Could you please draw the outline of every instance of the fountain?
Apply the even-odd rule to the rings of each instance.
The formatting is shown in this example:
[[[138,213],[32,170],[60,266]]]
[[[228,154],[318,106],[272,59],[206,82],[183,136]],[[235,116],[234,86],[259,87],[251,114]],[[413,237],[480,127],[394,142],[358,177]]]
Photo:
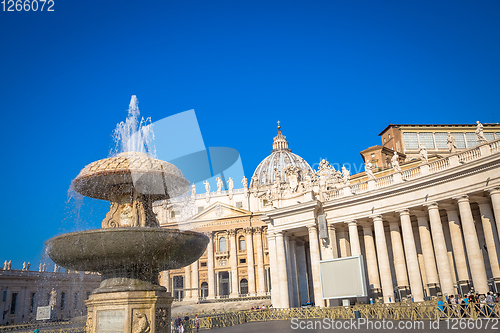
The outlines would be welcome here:
[[[209,241],[205,235],[191,231],[160,228],[152,207],[153,201],[176,197],[189,190],[190,184],[174,165],[154,158],[144,151],[144,145],[136,142],[146,142],[148,128],[139,126],[139,131],[130,129],[138,123],[127,119],[127,123],[122,123],[117,127],[121,132],[125,151],[114,156],[88,164],[72,182],[73,189],[84,196],[111,201],[111,208],[102,222],[102,229],[74,232],[60,235],[52,238],[46,242],[46,250],[51,259],[57,264],[70,270],[99,272],[102,277],[101,285],[92,293],[86,303],[88,310],[86,326],[86,333],[118,332],[133,333],[170,332],[171,303],[173,299],[163,286],[159,285],[158,278],[160,271],[180,268],[191,264],[203,254]],[[133,95],[129,110],[129,117],[138,118],[137,101]]]

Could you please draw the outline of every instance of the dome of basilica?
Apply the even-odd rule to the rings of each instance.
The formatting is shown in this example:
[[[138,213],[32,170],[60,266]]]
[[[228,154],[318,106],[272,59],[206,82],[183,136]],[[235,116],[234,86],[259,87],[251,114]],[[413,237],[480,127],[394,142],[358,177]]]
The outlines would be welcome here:
[[[277,174],[279,174],[282,180],[286,180],[285,168],[289,166],[301,168],[303,174],[312,173],[313,171],[307,162],[301,157],[291,152],[291,151],[288,147],[288,143],[285,136],[281,133],[280,125],[278,127],[278,134],[273,140],[273,149],[270,155],[265,158],[257,167],[252,177],[251,186],[252,187],[274,183]]]

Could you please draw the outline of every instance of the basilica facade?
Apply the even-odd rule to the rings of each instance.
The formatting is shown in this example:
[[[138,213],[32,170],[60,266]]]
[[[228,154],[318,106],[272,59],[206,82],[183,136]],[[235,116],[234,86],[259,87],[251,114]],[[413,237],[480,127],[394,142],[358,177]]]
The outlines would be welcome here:
[[[272,306],[282,308],[295,307],[307,302],[313,302],[318,306],[336,305],[336,300],[323,300],[321,292],[319,261],[362,254],[367,277],[368,297],[356,301],[397,302],[410,297],[416,302],[442,295],[464,294],[473,289],[478,292],[500,291],[500,125],[483,125],[479,123],[468,125],[390,125],[380,134],[383,143],[362,152],[366,171],[351,175],[347,167],[337,171],[328,161],[322,161],[317,170],[313,170],[305,160],[292,152],[280,128],[273,142],[272,152],[257,167],[250,181],[242,179],[242,188],[236,189],[231,178],[225,182],[219,178],[217,189],[213,192],[208,185],[205,193],[196,193],[196,189],[184,197],[155,203],[154,208],[162,227],[203,231],[211,239],[206,251],[198,261],[182,269],[162,272],[161,282],[179,300],[191,300],[235,298],[271,298]],[[326,217],[326,226],[321,230],[318,221]],[[193,213],[188,219],[182,212],[187,208]]]

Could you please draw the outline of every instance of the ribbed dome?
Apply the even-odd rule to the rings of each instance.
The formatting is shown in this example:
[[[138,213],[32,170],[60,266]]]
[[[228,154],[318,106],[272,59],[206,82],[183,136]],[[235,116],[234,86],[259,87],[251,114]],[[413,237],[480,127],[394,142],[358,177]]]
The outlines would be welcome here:
[[[251,187],[256,186],[255,181],[257,178],[259,185],[270,184],[274,182],[276,172],[280,174],[282,180],[286,180],[286,176],[284,170],[287,166],[293,166],[301,168],[305,174],[306,173],[313,172],[312,169],[306,161],[301,157],[291,152],[291,151],[288,147],[288,143],[285,136],[281,133],[280,125],[278,128],[278,133],[276,137],[274,137],[273,144],[273,149],[270,155],[265,158],[257,167],[253,175],[251,183]]]

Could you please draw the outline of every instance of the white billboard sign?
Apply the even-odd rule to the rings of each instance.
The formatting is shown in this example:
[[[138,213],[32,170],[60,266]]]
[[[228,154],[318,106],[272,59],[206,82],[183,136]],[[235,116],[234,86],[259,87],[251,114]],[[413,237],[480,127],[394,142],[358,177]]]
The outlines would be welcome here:
[[[356,297],[367,297],[367,287],[363,261],[363,255],[358,256],[354,256],[320,261],[320,274],[322,295],[323,299],[332,299]]]
[[[42,307],[38,307],[37,309],[36,320],[47,320],[51,319],[51,306],[44,306]]]

